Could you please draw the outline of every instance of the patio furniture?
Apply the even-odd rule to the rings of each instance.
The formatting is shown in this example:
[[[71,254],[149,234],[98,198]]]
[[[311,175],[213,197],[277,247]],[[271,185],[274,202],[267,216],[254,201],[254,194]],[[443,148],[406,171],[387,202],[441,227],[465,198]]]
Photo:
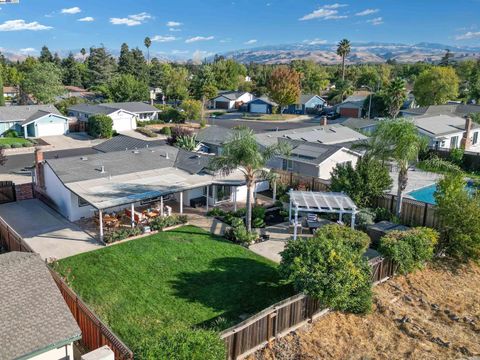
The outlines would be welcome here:
[[[144,219],[144,215],[143,214],[136,211],[134,211],[134,221],[138,223],[139,223]],[[125,213],[130,219],[132,213],[130,209],[125,209]]]
[[[324,219],[318,219],[314,221],[311,221],[307,220],[307,226],[312,234],[315,233],[315,232],[317,229],[329,224],[332,224],[332,222],[328,220]]]
[[[194,208],[201,207],[206,205],[206,199],[203,195],[202,197],[198,197],[196,198],[190,199],[190,207]]]
[[[409,227],[388,221],[383,221],[367,226],[367,233],[372,241],[371,247],[377,248],[379,244],[381,238],[389,232],[394,231],[406,231],[410,229]]]

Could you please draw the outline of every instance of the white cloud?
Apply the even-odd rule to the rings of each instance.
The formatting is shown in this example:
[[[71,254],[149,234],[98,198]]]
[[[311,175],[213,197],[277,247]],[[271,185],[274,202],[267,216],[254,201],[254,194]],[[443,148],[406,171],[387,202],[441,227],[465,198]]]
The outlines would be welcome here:
[[[145,12],[144,12],[137,14],[129,15],[125,18],[110,18],[110,23],[114,24],[115,25],[137,26],[142,24],[147,20],[152,18],[152,16]]]
[[[185,41],[187,43],[191,43],[201,41],[206,41],[213,40],[214,38],[214,36],[210,36],[206,37],[202,36],[198,36],[190,38]]]
[[[373,14],[379,12],[379,9],[366,9],[362,11],[355,14],[357,16],[365,16]]]
[[[183,31],[179,28],[169,28],[169,31],[172,32],[180,32]]]
[[[76,21],[85,22],[93,22],[95,19],[92,17],[88,16],[88,17],[81,18]]]
[[[317,39],[309,40],[304,40],[303,42],[309,45],[317,45],[326,44],[327,42],[327,40],[320,39],[316,38]]]
[[[21,31],[28,30],[33,31],[48,30],[53,28],[54,27],[43,25],[41,24],[36,21],[28,23],[23,20],[24,19],[20,19],[16,20],[10,20],[3,22],[5,23],[0,24],[0,31],[4,32],[13,31]]]
[[[25,48],[18,50],[22,53],[31,53],[36,51],[36,49],[34,48],[28,47],[30,48]]]
[[[384,23],[382,17],[378,17],[376,18],[367,20],[367,23],[369,23],[375,26],[380,25]]]
[[[168,21],[166,24],[167,27],[177,27],[182,25],[182,23],[180,22],[172,21]]]
[[[252,39],[247,41],[243,44],[249,45],[257,43],[257,40],[256,39]]]
[[[174,41],[178,39],[177,38],[173,36],[168,36],[156,35],[150,40],[153,42],[161,42],[161,43]]]
[[[64,14],[76,14],[81,12],[81,9],[77,6],[75,7],[69,8],[65,8],[61,10],[61,13]]]
[[[465,33],[457,36],[454,38],[457,40],[467,40],[476,38],[480,38],[480,32],[475,32],[469,31]]]
[[[317,19],[327,20],[347,18],[349,16],[339,14],[339,11],[336,9],[347,6],[346,4],[340,4],[337,3],[329,5],[325,5],[310,13],[305,15],[298,19],[301,21]]]

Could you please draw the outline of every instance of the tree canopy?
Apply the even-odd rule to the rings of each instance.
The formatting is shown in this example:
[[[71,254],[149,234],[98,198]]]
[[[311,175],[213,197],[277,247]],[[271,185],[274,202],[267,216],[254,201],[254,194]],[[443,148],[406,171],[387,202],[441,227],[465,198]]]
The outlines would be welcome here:
[[[434,67],[424,71],[419,75],[414,84],[414,93],[416,101],[420,106],[438,105],[447,103],[447,101],[456,99],[459,91],[459,79],[455,71],[452,67]]]

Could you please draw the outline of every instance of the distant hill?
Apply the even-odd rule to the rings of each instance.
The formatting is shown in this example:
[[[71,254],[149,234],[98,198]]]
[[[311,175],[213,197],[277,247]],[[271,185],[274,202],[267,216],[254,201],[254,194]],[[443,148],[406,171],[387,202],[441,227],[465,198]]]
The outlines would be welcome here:
[[[462,60],[472,58],[480,58],[480,47],[459,47],[440,44],[428,43],[420,43],[413,45],[390,43],[352,43],[352,50],[346,61],[351,64],[366,63],[382,63],[390,59],[395,60],[401,63],[412,63],[420,61],[435,62],[439,61],[445,53],[445,49],[449,49],[453,53],[456,60]],[[324,64],[335,64],[340,63],[341,59],[336,54],[336,44],[327,44],[311,45],[304,43],[259,47],[257,48],[228,52],[221,55],[234,59],[243,63],[248,63],[253,62],[258,63],[269,64],[288,63],[295,59],[310,60]]]

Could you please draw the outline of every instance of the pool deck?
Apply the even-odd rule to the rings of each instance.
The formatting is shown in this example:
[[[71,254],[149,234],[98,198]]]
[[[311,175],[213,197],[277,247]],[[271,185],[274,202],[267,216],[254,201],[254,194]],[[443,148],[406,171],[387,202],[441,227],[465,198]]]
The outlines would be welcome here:
[[[407,187],[404,192],[404,196],[407,198],[414,199],[409,193],[416,190],[436,184],[442,177],[442,175],[434,173],[428,172],[421,170],[415,169],[408,171],[408,180]],[[396,195],[398,190],[398,172],[394,171],[390,171],[390,175],[392,178],[393,182],[391,190],[388,192],[391,194]]]

